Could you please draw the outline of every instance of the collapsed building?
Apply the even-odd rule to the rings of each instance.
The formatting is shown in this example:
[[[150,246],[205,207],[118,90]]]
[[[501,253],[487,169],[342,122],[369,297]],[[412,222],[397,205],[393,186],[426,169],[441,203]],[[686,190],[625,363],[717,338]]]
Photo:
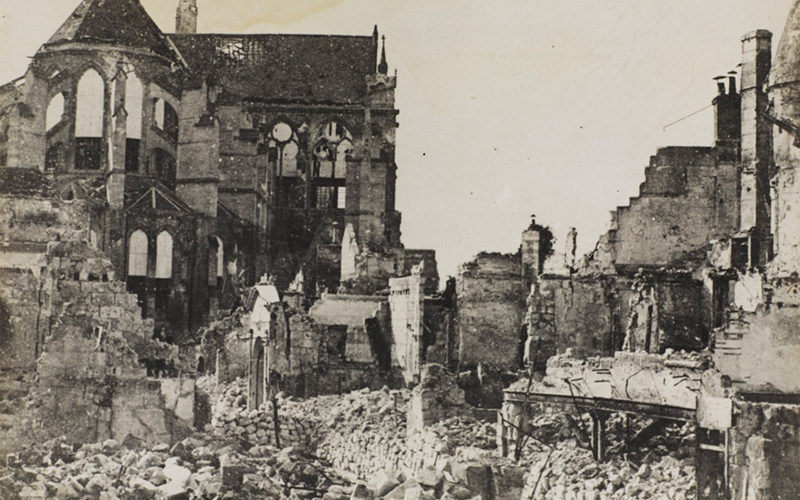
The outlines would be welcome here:
[[[30,169],[4,168],[0,170],[0,206],[3,240],[0,250],[0,305],[0,384],[3,400],[1,449],[5,452],[63,435],[75,442],[95,442],[111,438],[122,441],[130,437],[148,443],[169,442],[189,433],[195,422],[195,381],[192,370],[182,365],[177,348],[153,338],[154,320],[142,318],[136,296],[125,291],[125,283],[117,278],[109,258],[86,244],[92,214],[87,200],[62,200],[44,174]]]
[[[798,314],[798,228],[796,175],[798,58],[800,42],[800,2],[795,2],[773,62],[770,31],[757,30],[743,36],[740,87],[734,73],[718,79],[718,95],[714,98],[715,140],[712,147],[670,147],[660,149],[650,162],[638,196],[613,212],[610,228],[591,253],[575,265],[549,272],[546,265],[532,281],[524,327],[527,331],[526,357],[535,369],[544,371],[544,380],[521,380],[506,390],[498,437],[506,453],[524,438],[527,421],[542,404],[573,408],[591,415],[591,449],[597,460],[605,460],[606,420],[615,413],[650,417],[649,436],[668,422],[693,422],[696,426],[696,498],[792,498],[800,494],[799,450],[800,402],[796,373],[800,370],[800,318]],[[694,355],[675,355],[678,350],[704,351]]]

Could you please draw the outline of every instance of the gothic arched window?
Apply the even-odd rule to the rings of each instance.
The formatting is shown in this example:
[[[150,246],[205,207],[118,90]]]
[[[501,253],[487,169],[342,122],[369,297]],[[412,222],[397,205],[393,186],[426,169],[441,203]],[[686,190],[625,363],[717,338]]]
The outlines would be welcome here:
[[[156,267],[155,278],[160,279],[168,279],[172,277],[173,244],[173,240],[170,234],[166,231],[163,231],[158,234],[156,241]]]
[[[344,209],[346,197],[346,174],[347,156],[353,151],[352,136],[345,126],[335,121],[330,121],[324,125],[320,131],[320,137],[314,148],[314,162],[312,170],[314,181],[315,207],[320,208],[329,208]]]
[[[140,230],[136,230],[129,236],[128,265],[128,276],[141,276],[143,277],[147,275],[148,255],[148,239],[146,234]]]
[[[125,110],[127,114],[126,125],[125,166],[127,172],[138,172],[139,168],[140,149],[140,145],[142,134],[143,96],[144,92],[142,83],[135,73],[131,72],[127,76],[126,80],[125,101]]]
[[[76,94],[77,98],[76,104],[75,127],[76,149],[75,168],[85,170],[96,170],[100,168],[101,150],[101,140],[103,133],[105,93],[105,84],[99,73],[93,69],[88,69],[79,80]]]

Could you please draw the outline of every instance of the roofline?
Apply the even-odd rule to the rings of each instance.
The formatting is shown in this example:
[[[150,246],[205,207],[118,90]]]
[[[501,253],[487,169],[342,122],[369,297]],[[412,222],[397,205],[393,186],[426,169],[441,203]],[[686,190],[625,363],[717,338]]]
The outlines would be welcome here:
[[[308,34],[286,33],[263,33],[251,34],[243,33],[239,34],[231,33],[212,33],[165,33],[165,37],[201,37],[206,36],[223,37],[236,38],[279,37],[302,37],[307,38],[311,37],[322,38],[348,38],[372,40],[372,36],[356,35],[328,34]]]

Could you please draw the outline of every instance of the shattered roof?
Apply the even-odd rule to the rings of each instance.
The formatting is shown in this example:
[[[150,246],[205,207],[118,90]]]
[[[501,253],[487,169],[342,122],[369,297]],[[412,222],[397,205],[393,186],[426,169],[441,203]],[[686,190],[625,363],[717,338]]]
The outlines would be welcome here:
[[[171,58],[175,55],[164,35],[137,0],[83,0],[45,45],[50,45],[69,42],[111,43],[136,48],[151,50],[160,55]]]
[[[195,83],[207,78],[221,85],[227,93],[243,98],[278,102],[361,103],[365,95],[367,75],[375,72],[376,45],[373,36],[286,35],[282,34],[237,35],[204,34],[168,34],[189,66]]]
[[[51,197],[53,193],[52,186],[49,179],[43,173],[36,169],[32,168],[6,167],[0,167],[0,195],[31,196]]]

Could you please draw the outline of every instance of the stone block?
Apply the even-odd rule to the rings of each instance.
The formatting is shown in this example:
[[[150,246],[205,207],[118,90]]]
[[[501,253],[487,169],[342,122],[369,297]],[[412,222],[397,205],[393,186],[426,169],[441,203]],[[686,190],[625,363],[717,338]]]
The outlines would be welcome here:
[[[222,463],[220,467],[222,482],[222,491],[239,491],[242,487],[244,475],[246,472],[246,468],[244,465],[231,463]]]

